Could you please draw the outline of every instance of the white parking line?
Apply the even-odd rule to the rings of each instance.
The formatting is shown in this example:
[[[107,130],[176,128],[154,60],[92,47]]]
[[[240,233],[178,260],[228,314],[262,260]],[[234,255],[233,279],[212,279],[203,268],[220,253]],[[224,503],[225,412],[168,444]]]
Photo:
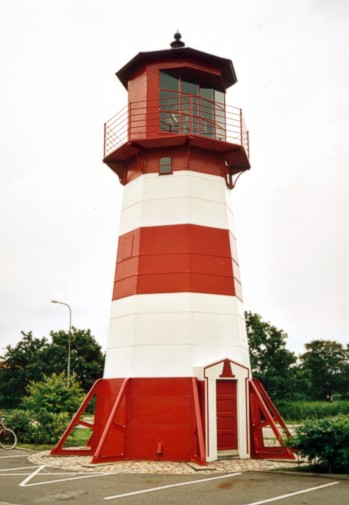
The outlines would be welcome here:
[[[231,477],[241,475],[241,472],[237,473],[228,474],[223,476],[212,477],[204,479],[190,481],[168,485],[161,486],[153,488],[145,489],[133,492],[127,493],[106,497],[103,499],[108,500],[117,499],[122,497],[131,496],[162,490],[181,486],[185,486],[189,485],[198,484],[205,482],[221,479],[225,479]]]
[[[22,481],[19,485],[19,487],[25,487],[26,483],[29,481],[43,469],[45,468],[45,465],[41,465],[33,472],[29,475],[28,474],[27,478]]]
[[[18,486],[23,487],[42,486],[48,484],[53,484],[61,482],[65,482],[75,480],[84,479],[109,475],[112,475],[118,472],[95,473],[87,474],[85,473],[83,474],[79,472],[67,474],[65,473],[46,473],[45,476],[62,475],[76,475],[73,477],[69,477],[61,479],[48,480],[41,482],[37,482],[29,483],[34,477],[39,475],[41,471],[45,468],[45,464],[36,468],[36,470],[29,475]]]
[[[17,473],[17,472],[15,473],[11,471],[8,472],[10,473],[4,473],[0,474],[0,478],[3,477],[21,476],[27,476],[28,474],[28,472],[23,472]],[[1,505],[1,501],[0,503]]]
[[[18,458],[20,457],[22,458],[28,456],[28,454],[26,453],[25,453],[18,455],[19,454],[14,455],[0,456],[0,459]]]
[[[28,482],[28,479],[27,479],[18,485],[22,487],[40,486],[48,484],[53,484],[63,482],[71,481],[75,480],[91,478],[96,477],[101,477],[111,475],[115,475],[115,473],[109,473],[87,474],[76,476],[78,477],[73,477],[69,478],[52,480],[41,482],[32,483],[28,484],[28,483],[23,484],[25,481]],[[28,477],[30,477],[31,478],[35,476],[34,475]],[[49,475],[53,475],[55,474],[51,474]]]
[[[28,469],[37,468],[37,465],[33,466],[29,466],[21,467],[12,468],[0,469],[0,472],[11,472],[13,471],[20,470],[24,470]],[[1,473],[0,473],[0,477],[2,476]]]
[[[248,505],[260,505],[287,498],[297,495],[309,492],[316,491],[316,490],[339,484],[339,482],[332,482],[327,484],[326,484],[315,487],[309,488],[299,491],[282,495],[275,497],[247,504]]]

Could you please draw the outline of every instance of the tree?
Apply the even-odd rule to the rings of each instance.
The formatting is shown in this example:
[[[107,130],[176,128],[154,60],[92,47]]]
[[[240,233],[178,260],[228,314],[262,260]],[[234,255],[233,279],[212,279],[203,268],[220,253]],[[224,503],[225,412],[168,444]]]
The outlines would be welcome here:
[[[346,348],[341,344],[335,341],[323,340],[315,340],[305,345],[306,352],[300,356],[301,366],[304,372],[308,374],[312,385],[311,390],[313,399],[326,400],[331,401],[333,393],[337,393],[348,394],[349,389],[348,385],[349,377],[349,347]]]
[[[46,365],[43,356],[48,343],[46,338],[34,338],[31,333],[20,332],[23,336],[22,340],[18,342],[16,346],[7,345],[5,354],[1,358],[5,361],[0,371],[0,397],[1,407],[10,408],[16,407],[25,393],[29,381],[40,380],[45,370]]]
[[[71,334],[71,373],[75,373],[80,384],[85,392],[89,390],[96,380],[103,376],[104,361],[104,357],[100,346],[92,335],[89,329],[85,330],[81,330],[73,327]],[[67,370],[68,343],[69,333],[62,330],[57,332],[51,332],[52,343],[46,350],[46,355],[47,367],[52,372],[59,373]]]
[[[252,374],[256,378],[262,382],[272,399],[277,400],[294,397],[297,392],[301,391],[301,379],[296,363],[297,359],[295,354],[286,349],[287,334],[269,323],[263,322],[260,315],[250,312],[246,312],[245,314],[250,353]]]
[[[30,382],[41,381],[44,375],[50,376],[55,373],[67,372],[68,348],[69,333],[62,331],[50,333],[51,343],[45,338],[34,338],[31,332],[27,333],[22,332],[23,338],[16,346],[6,346],[6,352],[1,357],[4,361],[0,371],[0,408],[16,408],[26,393],[26,389]],[[90,330],[80,330],[72,327],[71,340],[71,373],[75,373],[84,391],[88,391],[94,382],[103,376],[104,356],[99,345],[91,334]]]

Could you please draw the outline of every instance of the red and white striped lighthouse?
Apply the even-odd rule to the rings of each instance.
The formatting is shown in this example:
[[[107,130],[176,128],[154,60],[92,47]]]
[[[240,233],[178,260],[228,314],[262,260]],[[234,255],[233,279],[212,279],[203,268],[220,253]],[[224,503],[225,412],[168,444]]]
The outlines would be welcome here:
[[[203,381],[207,387],[205,393],[207,424],[206,439],[210,459],[216,459],[218,450],[238,452],[243,458],[249,455],[246,379],[250,376],[249,355],[242,302],[241,288],[230,198],[233,174],[248,169],[248,135],[239,109],[228,108],[225,102],[225,90],[237,81],[231,61],[185,47],[177,33],[172,49],[139,54],[116,74],[128,91],[128,109],[106,124],[106,145],[105,162],[118,174],[121,183],[125,185],[111,314],[110,335],[106,355],[105,378],[134,378],[145,387],[149,379],[161,389],[176,390],[178,384],[188,384],[192,395],[192,379]],[[191,412],[180,406],[182,391],[172,400],[174,423],[191,423]],[[148,403],[149,415],[159,407],[156,394]],[[179,427],[172,442],[175,447],[182,435]],[[169,449],[162,441],[164,451]]]
[[[94,462],[128,459],[175,460],[194,460],[202,464],[216,460],[221,453],[247,458],[255,452],[257,437],[251,445],[250,428],[250,364],[230,195],[236,177],[249,168],[249,141],[241,110],[227,105],[225,91],[237,81],[233,65],[230,60],[185,47],[178,32],[170,49],[138,54],[116,74],[128,92],[128,105],[105,125],[105,162],[118,176],[124,191],[104,379],[96,384],[75,418],[85,426],[81,416],[89,402],[96,396],[95,416],[89,450]],[[260,426],[269,415],[257,407],[252,411]],[[254,390],[254,403],[259,405],[260,391]],[[64,441],[53,452],[59,455]]]

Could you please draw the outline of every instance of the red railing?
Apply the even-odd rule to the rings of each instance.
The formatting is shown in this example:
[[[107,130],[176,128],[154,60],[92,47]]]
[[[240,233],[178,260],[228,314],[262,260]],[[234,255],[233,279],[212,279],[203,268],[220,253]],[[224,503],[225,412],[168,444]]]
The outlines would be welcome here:
[[[249,158],[249,135],[243,117],[241,109],[213,102],[197,96],[177,93],[171,95],[167,90],[166,97],[159,100],[134,102],[125,107],[105,124],[105,130],[104,157],[106,157],[130,140],[150,139],[175,135],[194,135],[209,138],[243,146]]]

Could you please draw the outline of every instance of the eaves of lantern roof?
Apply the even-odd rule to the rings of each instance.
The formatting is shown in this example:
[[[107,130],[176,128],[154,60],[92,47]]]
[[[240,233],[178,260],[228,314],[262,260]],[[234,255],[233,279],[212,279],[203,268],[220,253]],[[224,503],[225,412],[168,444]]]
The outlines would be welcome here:
[[[220,57],[194,49],[187,47],[180,47],[182,48],[169,49],[147,52],[140,52],[116,73],[116,75],[126,89],[130,79],[138,69],[147,64],[174,61],[184,61],[203,64],[202,65],[219,68],[223,79],[224,85],[226,89],[236,83],[237,79],[233,65],[231,60]]]

